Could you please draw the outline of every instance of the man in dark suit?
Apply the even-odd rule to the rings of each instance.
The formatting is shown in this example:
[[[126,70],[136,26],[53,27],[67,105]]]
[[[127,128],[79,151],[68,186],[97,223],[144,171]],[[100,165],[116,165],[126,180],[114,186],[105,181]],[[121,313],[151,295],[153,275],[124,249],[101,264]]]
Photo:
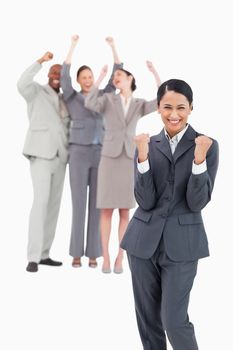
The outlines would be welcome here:
[[[198,350],[193,326],[187,314],[190,293],[196,273],[198,260],[209,255],[208,243],[201,215],[201,211],[210,200],[218,165],[218,145],[216,141],[198,133],[187,123],[188,117],[193,107],[193,97],[191,87],[182,80],[172,79],[160,85],[157,96],[158,109],[165,127],[159,134],[149,138],[148,134],[138,135],[135,139],[137,147],[135,178],[135,196],[139,206],[135,212],[120,246],[127,250],[132,277],[136,311],[138,326],[144,350],[166,350],[166,342],[165,331],[174,350]]]

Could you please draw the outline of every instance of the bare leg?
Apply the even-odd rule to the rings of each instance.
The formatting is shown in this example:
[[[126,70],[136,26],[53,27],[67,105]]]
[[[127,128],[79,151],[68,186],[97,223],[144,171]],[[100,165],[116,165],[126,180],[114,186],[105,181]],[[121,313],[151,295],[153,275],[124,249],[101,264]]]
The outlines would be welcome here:
[[[115,261],[114,271],[117,273],[121,273],[123,271],[122,264],[123,259],[124,255],[124,251],[121,247],[120,249],[120,243],[125,233],[127,226],[129,222],[129,209],[119,209],[119,226],[118,230],[119,244],[119,249],[118,254]]]
[[[103,260],[102,271],[105,272],[110,272],[110,264],[109,247],[109,243],[111,228],[111,224],[113,212],[113,209],[101,209],[100,220],[101,235],[102,247]]]

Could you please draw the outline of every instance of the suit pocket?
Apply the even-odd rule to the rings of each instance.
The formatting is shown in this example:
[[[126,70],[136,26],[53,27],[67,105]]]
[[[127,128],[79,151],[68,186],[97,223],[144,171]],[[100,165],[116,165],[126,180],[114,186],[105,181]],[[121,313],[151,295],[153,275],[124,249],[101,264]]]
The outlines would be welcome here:
[[[113,139],[113,135],[107,134],[105,134],[104,139],[104,141],[111,141]]]
[[[178,220],[180,225],[189,225],[202,224],[203,222],[202,218],[201,213],[186,213],[188,214],[183,214],[178,216]]]
[[[47,125],[43,124],[33,124],[35,125],[31,125],[30,128],[31,131],[45,131],[49,129],[49,127]]]
[[[75,120],[71,122],[71,128],[74,129],[82,129],[84,128],[84,124],[83,121]]]
[[[151,211],[146,211],[142,210],[139,206],[139,208],[137,208],[133,216],[133,218],[135,218],[147,223],[149,222],[152,216],[153,212]]]
[[[202,218],[201,213],[189,213],[187,214],[179,215],[178,220],[180,225],[176,237],[176,241],[178,237],[178,241],[181,247],[183,246],[183,251],[187,250],[187,258],[191,260],[200,258],[208,255],[208,242]]]

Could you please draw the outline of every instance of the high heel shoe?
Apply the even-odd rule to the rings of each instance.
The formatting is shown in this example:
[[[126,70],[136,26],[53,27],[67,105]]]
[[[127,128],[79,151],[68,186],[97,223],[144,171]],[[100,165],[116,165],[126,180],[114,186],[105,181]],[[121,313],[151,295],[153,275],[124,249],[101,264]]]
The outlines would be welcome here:
[[[97,267],[97,263],[96,259],[89,259],[89,264],[87,265],[91,268],[96,268]]]
[[[102,270],[102,272],[106,274],[112,273],[111,272],[110,262],[106,264],[105,265],[103,261]]]
[[[110,259],[109,254],[108,256],[104,256],[103,258],[102,267],[102,273],[108,274],[112,272],[111,269]]]
[[[119,274],[123,273],[123,271],[122,260],[117,258],[116,258],[113,271],[115,272],[113,273]],[[120,261],[120,265],[119,263]]]
[[[123,273],[123,267],[122,266],[118,267],[114,266],[114,271],[113,269],[114,273],[119,274]]]
[[[81,259],[79,258],[73,258],[72,265],[74,268],[80,268],[82,266]]]
[[[106,267],[102,267],[102,272],[106,274],[112,273],[111,272],[111,268],[110,267],[104,268]]]

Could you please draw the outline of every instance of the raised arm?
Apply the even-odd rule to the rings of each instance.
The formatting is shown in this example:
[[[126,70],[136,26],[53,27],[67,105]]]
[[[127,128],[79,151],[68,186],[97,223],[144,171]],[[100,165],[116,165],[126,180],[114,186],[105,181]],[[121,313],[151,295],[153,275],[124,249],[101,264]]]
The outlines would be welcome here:
[[[106,102],[105,94],[100,94],[99,86],[105,77],[107,73],[108,68],[106,64],[102,69],[97,80],[96,81],[94,85],[90,91],[87,95],[85,99],[85,106],[91,110],[96,112],[99,113],[103,113],[105,106],[105,100]]]
[[[71,64],[73,53],[77,44],[79,40],[79,36],[77,35],[73,35],[71,39],[71,44],[66,57],[65,62],[67,64]]]
[[[37,60],[39,62],[37,63],[43,64],[45,62],[49,61],[53,59],[53,54],[50,52],[46,52],[41,58]]]
[[[71,39],[71,43],[65,60],[62,67],[61,74],[61,85],[65,101],[67,101],[75,92],[75,91],[72,86],[72,82],[70,74],[71,63],[74,50],[78,42],[79,38],[79,36],[77,35],[73,35]]]
[[[121,64],[121,61],[119,57],[116,49],[115,44],[113,37],[106,37],[106,41],[110,47],[112,51],[114,63],[117,64]]]
[[[161,84],[161,80],[158,73],[155,68],[152,62],[147,60],[146,63],[147,66],[149,71],[152,73],[155,79],[157,87],[159,87]]]
[[[147,101],[145,100],[143,105],[142,108],[142,116],[146,115],[155,111],[156,109],[157,111],[157,99],[153,99],[155,100]],[[157,87],[159,87],[161,84],[161,80],[158,73],[155,68],[152,62],[150,61],[146,61],[146,64],[148,69],[153,75],[155,79]]]
[[[121,62],[117,52],[114,40],[112,37],[106,37],[106,41],[110,47],[112,51],[114,63],[111,75],[107,84],[104,89],[100,90],[99,89],[99,94],[108,93],[114,92],[116,89],[114,85],[113,84],[113,78],[114,72],[118,69],[123,67],[123,65]]]
[[[32,100],[36,94],[40,86],[38,83],[34,82],[34,76],[39,72],[42,67],[42,63],[49,61],[53,58],[53,54],[50,52],[46,52],[42,57],[38,59],[35,63],[25,70],[18,81],[17,86],[18,90],[23,97],[28,101]]]
[[[95,80],[95,84],[94,84],[96,88],[100,88],[99,87],[101,83],[104,79],[106,75],[108,70],[108,66],[106,65],[105,64],[102,68],[100,73],[96,81]]]

